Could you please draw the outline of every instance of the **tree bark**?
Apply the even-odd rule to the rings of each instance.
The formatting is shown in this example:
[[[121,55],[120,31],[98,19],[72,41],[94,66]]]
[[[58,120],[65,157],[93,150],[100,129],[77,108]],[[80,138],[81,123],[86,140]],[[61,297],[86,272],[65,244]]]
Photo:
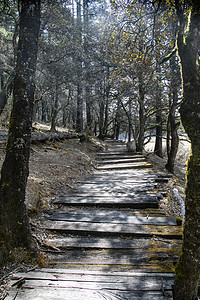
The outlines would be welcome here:
[[[174,56],[170,61],[171,73],[171,85],[172,103],[169,104],[169,111],[167,123],[167,152],[168,160],[166,166],[165,166],[168,171],[173,174],[174,172],[174,166],[176,155],[178,150],[179,140],[178,130],[180,123],[181,122],[176,122],[176,112],[178,100],[178,84],[180,87],[180,81],[176,74],[181,74],[178,72],[178,67],[176,63]]]
[[[35,85],[35,75],[37,55],[38,45],[38,36],[40,24],[40,0],[29,0],[25,1],[19,1],[20,15],[20,22],[19,37],[16,68],[15,72],[13,96],[13,105],[10,120],[10,124],[6,152],[6,156],[1,170],[0,191],[0,246],[2,253],[6,256],[13,247],[25,247],[29,249],[33,246],[29,225],[25,203],[25,192],[27,180],[29,172],[29,164],[30,144]]]
[[[138,152],[142,153],[143,151],[144,142],[145,124],[144,107],[144,97],[145,93],[144,90],[142,77],[140,77],[139,80],[139,134],[138,138],[136,142],[136,152]]]
[[[185,217],[183,245],[181,257],[176,268],[174,295],[174,300],[194,300],[198,299],[197,295],[199,279],[200,279],[200,137],[200,70],[198,60],[199,56],[198,52],[200,48],[200,10],[199,1],[191,1],[192,5],[188,22],[187,31],[184,33],[184,22],[183,15],[180,4],[177,0],[177,11],[181,27],[179,31],[177,42],[182,71],[183,91],[183,99],[180,110],[182,123],[191,141],[191,155],[188,162],[187,171],[187,177],[185,205],[186,211]]]
[[[157,71],[158,72],[157,77],[156,95],[156,138],[154,152],[156,155],[162,158],[163,157],[162,148],[162,101],[161,96],[160,79],[160,66]]]
[[[88,41],[89,27],[89,23],[88,0],[83,0],[83,11],[84,31],[84,49],[85,61],[84,59],[85,67],[85,81],[86,79],[85,87],[85,91],[86,111],[86,118],[87,128],[90,133],[92,130],[92,124],[91,101],[91,82],[90,65],[89,50]]]
[[[51,118],[51,126],[50,131],[52,132],[56,132],[56,126],[57,122],[56,121],[58,113],[58,105],[59,101],[58,92],[59,84],[58,86],[58,81],[56,81],[55,97],[55,101],[53,107]]]
[[[83,107],[82,88],[82,71],[83,73],[82,66],[82,55],[83,54],[79,53],[77,59],[76,57],[77,71],[77,106],[76,125],[76,131],[78,132],[82,132],[83,130]],[[78,32],[77,37],[79,44],[81,50],[82,48],[82,30],[81,11],[81,1],[79,0],[77,2],[77,28]]]

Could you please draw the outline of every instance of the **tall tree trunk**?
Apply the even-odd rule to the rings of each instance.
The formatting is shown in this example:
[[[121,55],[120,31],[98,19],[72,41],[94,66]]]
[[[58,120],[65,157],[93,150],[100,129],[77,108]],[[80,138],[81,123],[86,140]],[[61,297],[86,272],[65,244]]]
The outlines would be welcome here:
[[[177,6],[177,11],[181,27],[180,28],[177,41],[178,49],[182,70],[183,92],[183,99],[180,110],[182,123],[191,141],[191,155],[188,162],[187,169],[187,177],[185,205],[186,211],[185,217],[183,245],[181,257],[176,268],[174,295],[174,300],[197,300],[198,285],[200,277],[200,68],[198,63],[200,44],[200,8],[199,1],[191,1],[192,7],[188,21],[187,31],[184,33],[184,20],[180,2],[176,0]]]
[[[109,101],[110,87],[109,79],[110,73],[109,66],[107,66],[107,68],[105,80],[105,92],[104,90],[105,96],[105,118],[104,120],[103,133],[105,137],[107,135],[108,123],[108,117]]]
[[[177,82],[179,85],[179,79],[176,74],[176,73],[180,74],[177,71],[178,65],[177,67],[176,62],[174,56],[170,61],[171,73],[171,84],[172,102],[172,104],[170,100],[169,109],[169,111],[167,123],[167,153],[168,159],[167,163],[165,167],[170,173],[174,173],[174,166],[176,155],[178,150],[179,140],[178,130],[180,123],[181,122],[176,122],[176,112],[178,100],[178,89]]]
[[[87,128],[91,133],[92,127],[92,123],[91,104],[91,91],[90,84],[91,86],[90,80],[91,82],[90,68],[89,49],[88,45],[89,23],[88,0],[83,0],[83,11],[84,31],[84,46],[85,62],[84,60],[85,66],[85,78],[86,82],[85,85],[85,93],[86,99],[85,97],[86,105],[86,116]]]
[[[82,88],[82,54],[80,53],[78,53],[78,57],[76,58],[77,70],[77,107],[76,126],[76,131],[78,132],[82,132],[83,130],[83,107]],[[79,0],[77,2],[77,27],[78,33],[77,38],[79,42],[80,50],[82,47],[82,29],[81,10],[81,1]]]
[[[104,137],[103,132],[104,116],[105,105],[104,104],[104,99],[102,93],[100,93],[100,97],[99,102],[100,100],[99,107],[99,135],[98,137],[103,140]]]
[[[11,115],[7,146],[6,149],[6,156],[1,170],[0,193],[0,247],[4,255],[8,255],[12,247],[25,247],[30,249],[32,241],[25,203],[25,192],[27,180],[29,172],[29,164],[30,144],[35,85],[35,75],[37,55],[38,45],[38,37],[40,22],[40,0],[28,0],[26,1],[19,1],[20,13],[20,21],[19,38],[16,67],[15,72],[13,96],[13,106]]]
[[[58,86],[58,81],[56,81],[55,97],[55,101],[53,106],[51,118],[51,126],[50,131],[52,132],[56,132],[56,123],[57,125],[56,121],[58,113],[58,106],[59,102],[58,91],[59,84]]]
[[[144,142],[145,124],[144,107],[144,97],[145,93],[143,83],[144,85],[143,80],[141,76],[139,79],[139,135],[136,144],[136,152],[138,152],[142,153],[143,151]]]
[[[162,157],[163,157],[162,150],[162,107],[160,81],[160,68],[158,68],[157,82],[156,93],[156,138],[154,152],[157,156]]]

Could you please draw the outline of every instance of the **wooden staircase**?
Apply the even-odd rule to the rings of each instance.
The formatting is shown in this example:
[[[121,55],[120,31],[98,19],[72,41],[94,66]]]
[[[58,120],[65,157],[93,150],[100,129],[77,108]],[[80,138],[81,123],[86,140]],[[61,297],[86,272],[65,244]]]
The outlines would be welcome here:
[[[177,260],[181,248],[182,228],[173,217],[166,216],[165,212],[159,208],[159,201],[163,196],[163,183],[168,181],[166,175],[157,173],[143,155],[128,154],[124,143],[110,140],[108,150],[97,155],[97,167],[93,175],[80,181],[76,189],[71,194],[61,195],[54,203],[56,212],[45,217],[41,225],[44,231],[48,232],[49,237],[47,243],[54,250],[48,251],[48,267],[26,272],[17,273],[13,276],[10,289],[6,300],[14,299],[19,300],[29,299],[70,300],[84,300],[88,299],[95,300],[105,299],[110,300],[122,299],[126,300],[143,299],[153,300],[172,299],[172,287],[174,279],[174,266]],[[23,280],[23,284],[17,289],[19,280]]]

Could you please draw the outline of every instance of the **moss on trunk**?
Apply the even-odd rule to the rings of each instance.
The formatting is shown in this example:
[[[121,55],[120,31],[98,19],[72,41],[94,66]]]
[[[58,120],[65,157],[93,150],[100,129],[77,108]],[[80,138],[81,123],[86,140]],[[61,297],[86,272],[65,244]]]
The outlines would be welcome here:
[[[179,31],[178,42],[178,48],[182,69],[183,91],[183,99],[180,110],[182,123],[191,141],[191,155],[188,162],[187,171],[186,196],[185,201],[186,211],[184,229],[184,237],[181,257],[176,268],[176,273],[174,295],[174,299],[179,300],[194,300],[198,299],[197,294],[198,284],[200,277],[200,137],[200,71],[198,61],[198,52],[200,44],[200,12],[199,5],[194,5],[191,10],[186,33]]]

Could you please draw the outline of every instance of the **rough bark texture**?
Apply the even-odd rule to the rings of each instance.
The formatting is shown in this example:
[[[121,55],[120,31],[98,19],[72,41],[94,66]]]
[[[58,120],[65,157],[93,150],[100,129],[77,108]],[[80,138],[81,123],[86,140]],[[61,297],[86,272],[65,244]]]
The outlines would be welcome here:
[[[139,79],[139,135],[136,144],[136,152],[140,152],[141,153],[143,152],[144,142],[145,124],[144,107],[144,97],[145,93],[143,85],[144,85],[142,78],[141,76]]]
[[[56,132],[56,126],[57,122],[56,121],[58,113],[58,104],[59,100],[58,93],[58,87],[59,89],[58,81],[56,82],[55,95],[55,100],[52,113],[51,118],[51,126],[50,131],[52,132]]]
[[[40,23],[40,0],[19,1],[20,15],[20,26],[17,59],[14,82],[13,99],[13,106],[10,121],[8,140],[6,150],[6,156],[1,170],[0,193],[0,247],[4,255],[8,254],[11,247],[25,247],[30,249],[32,243],[26,209],[24,201],[25,199],[25,191],[29,170],[29,164],[30,143],[32,123],[32,116],[34,99],[35,81],[35,74],[37,54],[38,44],[38,35]]]
[[[198,299],[197,294],[198,284],[200,277],[200,137],[200,72],[198,60],[198,53],[200,46],[200,6],[199,1],[192,1],[192,5],[191,14],[188,20],[187,32],[183,33],[183,26],[180,30],[178,37],[178,48],[182,69],[183,91],[183,100],[181,106],[181,119],[186,132],[191,140],[191,146],[192,150],[190,158],[188,162],[187,173],[186,198],[185,201],[186,209],[186,213],[184,229],[184,237],[182,255],[176,269],[176,273],[174,293],[174,299],[179,300],[191,300]],[[183,19],[181,13],[180,6],[177,6],[177,10],[180,21],[183,23]]]
[[[170,173],[174,173],[174,166],[176,155],[178,150],[179,140],[178,129],[180,124],[181,123],[176,121],[176,112],[178,101],[178,84],[180,87],[180,82],[177,77],[177,74],[181,75],[180,74],[177,69],[175,58],[174,57],[170,59],[171,75],[171,84],[172,104],[170,100],[169,109],[169,111],[167,123],[167,153],[168,159],[167,163],[165,167]]]
[[[77,106],[76,125],[76,131],[78,132],[82,132],[83,130],[83,104],[82,85],[82,72],[83,74],[82,65],[82,58],[81,53],[79,53],[76,59],[77,69]],[[80,50],[82,46],[82,31],[81,12],[81,2],[78,0],[77,3],[77,21],[78,37],[77,35],[80,45]]]
[[[156,138],[154,152],[157,156],[162,157],[163,157],[162,148],[162,105],[161,90],[160,85],[161,81],[160,76],[160,67],[159,65],[157,72],[158,72],[157,79],[156,96]]]

